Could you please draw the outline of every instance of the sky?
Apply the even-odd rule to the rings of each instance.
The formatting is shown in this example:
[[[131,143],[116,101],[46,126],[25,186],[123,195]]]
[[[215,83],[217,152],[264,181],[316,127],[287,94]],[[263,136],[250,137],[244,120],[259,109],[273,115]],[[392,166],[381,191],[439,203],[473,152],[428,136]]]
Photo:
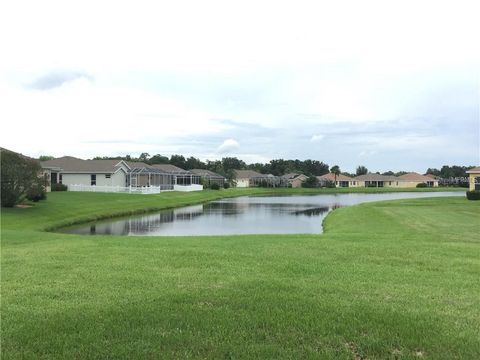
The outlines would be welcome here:
[[[16,0],[0,4],[0,146],[34,157],[41,155],[82,157],[153,154],[194,156],[204,160],[235,156],[248,162],[267,162],[273,159],[315,159],[351,172],[360,164],[373,171],[401,170],[425,172],[428,167],[480,164],[480,49],[478,37],[480,26],[478,1],[249,1],[32,1]]]

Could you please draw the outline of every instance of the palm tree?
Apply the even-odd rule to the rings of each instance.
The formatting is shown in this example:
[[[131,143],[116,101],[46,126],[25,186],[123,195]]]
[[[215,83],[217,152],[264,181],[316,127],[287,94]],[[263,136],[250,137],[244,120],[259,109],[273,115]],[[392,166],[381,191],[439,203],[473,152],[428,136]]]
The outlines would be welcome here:
[[[338,165],[334,165],[336,166],[332,166],[332,169],[331,167],[330,172],[334,174],[334,178],[335,186],[337,186],[337,176],[340,175],[340,169]]]

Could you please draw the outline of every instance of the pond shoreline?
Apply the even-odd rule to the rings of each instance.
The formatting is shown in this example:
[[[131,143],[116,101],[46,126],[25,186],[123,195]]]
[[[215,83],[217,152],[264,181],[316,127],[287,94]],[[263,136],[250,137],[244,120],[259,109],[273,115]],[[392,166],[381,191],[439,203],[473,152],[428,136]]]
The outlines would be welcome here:
[[[321,223],[336,207],[352,206],[367,202],[445,196],[460,196],[459,192],[443,191],[436,191],[431,195],[424,191],[364,192],[335,192],[294,193],[282,191],[247,194],[243,192],[234,196],[217,197],[192,203],[183,202],[170,207],[161,207],[124,212],[120,214],[108,214],[108,216],[95,216],[93,220],[71,222],[64,226],[57,226],[50,232],[58,232],[64,234],[89,235],[150,236],[192,236],[270,234],[292,234],[304,233],[319,234],[323,232],[323,226],[317,229],[315,219],[317,215]],[[292,207],[301,207],[305,211],[320,206],[329,209],[314,216],[310,222],[304,218],[302,226],[296,221],[291,222],[290,214],[300,215],[298,210],[287,215],[287,210]],[[177,214],[175,210],[187,209],[196,205],[203,207],[199,209],[190,209],[188,213]],[[256,216],[246,219],[255,211],[259,211],[258,206],[263,209]],[[261,200],[247,200],[252,197],[262,199],[270,199],[265,202]],[[239,224],[250,224],[250,229],[245,228]],[[271,211],[278,211],[279,205],[281,211],[274,216]],[[219,220],[226,223],[220,226],[215,222]],[[288,222],[295,230],[285,226]],[[278,202],[283,197],[289,200]],[[273,227],[272,222],[279,222]],[[196,231],[191,226],[196,226]],[[243,218],[240,222],[239,216]]]

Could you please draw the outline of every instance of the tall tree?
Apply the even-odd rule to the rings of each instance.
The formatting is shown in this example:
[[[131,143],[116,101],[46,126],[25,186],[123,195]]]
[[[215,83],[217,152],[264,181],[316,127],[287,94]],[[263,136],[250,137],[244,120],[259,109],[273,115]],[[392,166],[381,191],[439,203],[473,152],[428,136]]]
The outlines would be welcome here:
[[[148,162],[150,155],[149,153],[144,152],[143,154],[142,152],[138,159],[141,162]]]
[[[31,193],[39,192],[44,194],[45,190],[43,186],[43,179],[39,177],[41,169],[40,164],[38,161],[5,149],[0,149],[1,165],[1,194],[0,199],[2,207],[12,207],[20,202]],[[31,195],[35,197],[36,193]]]
[[[149,164],[168,164],[169,162],[169,161],[168,157],[160,155],[161,154],[155,154],[157,155],[153,155],[149,160]]]
[[[368,169],[365,166],[361,165],[359,166],[358,166],[356,170],[356,174],[357,176],[364,175],[368,173]]]
[[[175,154],[170,157],[170,159],[169,163],[180,168],[185,169],[186,165],[186,161],[184,157],[185,156]]]
[[[204,169],[206,168],[206,164],[204,163],[199,159],[192,156],[187,159],[186,160],[185,165],[185,169],[189,170],[194,169]]]
[[[337,176],[340,175],[341,172],[339,166],[337,165],[335,165],[331,167],[330,172],[334,174],[334,176],[335,186],[337,183]]]

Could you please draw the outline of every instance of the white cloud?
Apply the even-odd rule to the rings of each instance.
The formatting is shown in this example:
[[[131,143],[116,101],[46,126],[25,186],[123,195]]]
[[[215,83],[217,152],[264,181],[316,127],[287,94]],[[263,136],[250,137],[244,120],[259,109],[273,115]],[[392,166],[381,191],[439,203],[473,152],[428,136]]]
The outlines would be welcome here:
[[[279,2],[246,0],[239,4],[217,0],[170,2],[147,1],[129,2],[87,0],[74,5],[60,0],[31,1],[19,0],[4,3],[0,16],[0,41],[3,50],[0,61],[1,145],[35,156],[40,154],[89,156],[130,152],[176,153],[186,148],[178,143],[191,144],[191,155],[200,157],[224,152],[248,149],[250,159],[312,156],[304,142],[310,136],[317,154],[325,154],[339,132],[349,135],[348,128],[396,123],[398,118],[407,117],[423,122],[442,117],[462,128],[472,129],[468,133],[439,129],[442,141],[408,138],[404,130],[376,147],[375,159],[389,167],[391,155],[383,155],[385,151],[403,151],[427,146],[431,153],[441,154],[446,144],[454,144],[460,155],[447,161],[461,163],[478,162],[478,62],[480,58],[477,36],[480,31],[477,1],[461,0],[454,2],[405,0],[397,4],[376,0],[336,2],[318,1]],[[265,129],[261,141],[258,134],[229,132],[230,127],[223,119]],[[347,136],[353,155],[369,148],[370,137],[359,135],[354,140]],[[334,163],[348,162],[347,156],[336,151]],[[32,84],[49,91],[33,91],[24,84]],[[226,144],[218,145],[224,138],[236,141],[238,145]],[[196,146],[196,141],[207,137],[209,142]],[[282,139],[276,138],[277,131],[286,134]],[[437,161],[446,161],[444,156],[437,155]]]
[[[222,154],[226,154],[234,152],[238,150],[239,150],[240,146],[238,142],[236,140],[232,139],[226,139],[218,148],[218,153]]]
[[[313,135],[310,140],[312,142],[318,142],[322,141],[325,137],[325,135],[317,134],[318,135]]]

